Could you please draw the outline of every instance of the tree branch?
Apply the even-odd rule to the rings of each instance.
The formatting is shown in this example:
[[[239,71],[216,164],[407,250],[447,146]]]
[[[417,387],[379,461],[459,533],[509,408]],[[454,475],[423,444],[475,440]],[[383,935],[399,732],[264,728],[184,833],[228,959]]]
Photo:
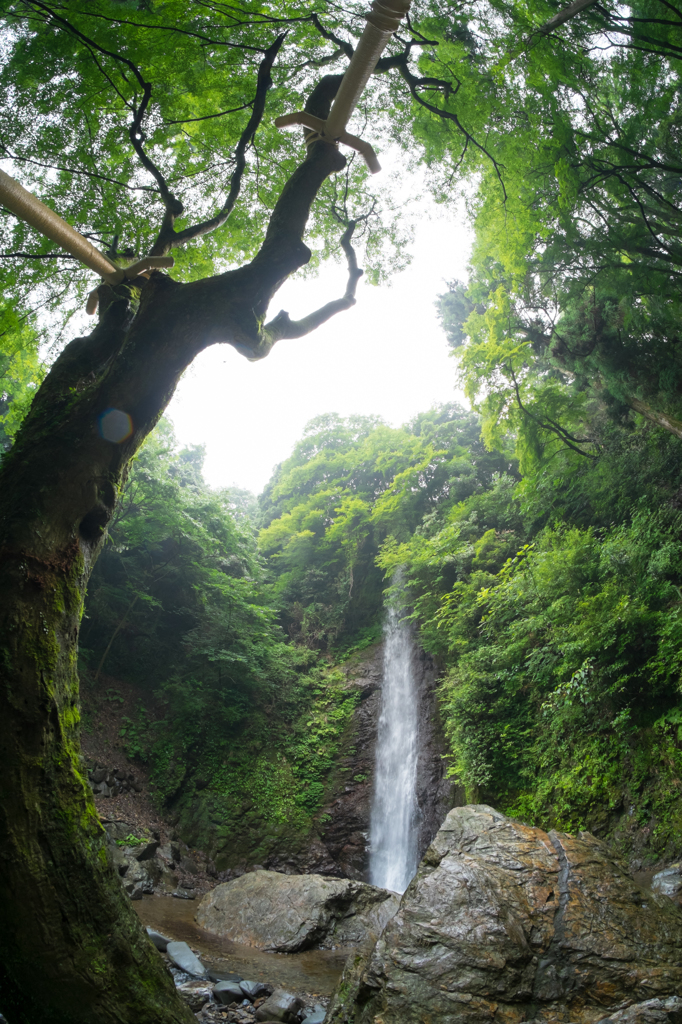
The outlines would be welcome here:
[[[322,36],[329,41],[334,43],[349,59],[353,56],[354,50],[353,46],[348,42],[341,39],[330,30],[324,28],[319,19],[318,14],[314,13],[310,17],[311,22]]]
[[[529,38],[529,42],[535,35],[547,35],[585,9],[595,4],[598,0],[575,0],[551,18],[538,28],[534,30]]]
[[[246,167],[246,151],[252,142],[264,115],[267,93],[272,85],[271,70],[276,57],[284,41],[286,33],[281,33],[265,53],[258,70],[256,92],[252,105],[252,113],[235,149],[235,168],[231,176],[229,193],[221,209],[214,217],[187,228],[179,232],[175,232],[173,225],[175,218],[165,218],[160,233],[149,255],[167,255],[170,250],[191,240],[209,233],[222,226],[228,219],[239,197],[243,175]]]
[[[418,87],[424,85],[430,85],[437,88],[442,88],[445,98],[453,92],[451,84],[442,80],[429,78],[421,79],[414,76],[408,68],[406,55],[402,54],[396,62],[401,75],[408,85],[411,94],[415,101],[431,112],[442,118],[453,122],[466,141],[473,145],[489,159],[492,164],[502,189],[504,201],[506,202],[507,194],[499,165],[491,153],[466,130],[455,113],[438,107],[423,99],[418,92]]]
[[[352,219],[340,240],[340,244],[346,255],[348,270],[348,281],[344,297],[332,301],[300,320],[292,322],[287,311],[283,310],[271,321],[263,327],[262,334],[269,351],[277,341],[295,339],[302,337],[310,333],[335,315],[352,307],[356,302],[355,296],[358,281],[364,272],[358,266],[355,251],[352,245],[352,238],[357,222]]]
[[[558,424],[553,421],[545,422],[525,407],[521,400],[520,391],[518,383],[511,364],[509,364],[509,372],[514,386],[517,403],[522,412],[531,419],[535,421],[541,428],[553,433],[569,448],[584,457],[594,460],[598,457],[576,446],[581,443],[589,443],[594,444],[595,442],[589,439],[577,439]]]
[[[3,259],[15,258],[32,259],[66,259],[77,260],[78,258],[67,253],[58,253],[34,254],[23,252],[16,252],[14,253],[0,253],[0,258]]]

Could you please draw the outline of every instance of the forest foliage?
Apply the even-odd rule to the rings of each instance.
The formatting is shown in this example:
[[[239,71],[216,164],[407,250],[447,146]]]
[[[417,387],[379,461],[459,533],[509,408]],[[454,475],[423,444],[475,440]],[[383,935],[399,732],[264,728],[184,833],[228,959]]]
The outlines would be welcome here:
[[[467,6],[417,0],[406,36],[395,39],[355,118],[378,147],[403,146],[406,160],[428,165],[427,186],[443,204],[464,198],[475,238],[467,281],[452,283],[438,305],[459,380],[475,412],[445,405],[396,428],[373,418],[326,415],[313,421],[259,498],[208,491],[201,479],[201,452],[179,450],[164,426],[136,461],[91,585],[82,635],[84,678],[117,673],[139,686],[143,704],[124,735],[131,753],[150,759],[163,800],[207,792],[200,814],[222,818],[226,830],[309,829],[323,802],[324,785],[352,707],[333,665],[380,636],[384,587],[401,583],[423,647],[438,660],[451,772],[467,791],[527,820],[627,837],[628,822],[649,832],[653,850],[679,847],[682,731],[680,687],[682,366],[680,308],[682,190],[680,80],[682,12],[671,0],[633,0],[615,7],[595,3],[552,33],[542,28],[562,5],[550,0],[479,0]],[[321,73],[343,71],[365,5],[243,5],[243,20],[222,4],[95,1],[80,8],[29,0],[2,4],[9,40],[0,78],[8,101],[0,115],[1,152],[21,179],[118,261],[149,252],[169,189],[183,197],[177,232],[220,209],[257,89],[259,63],[285,29],[262,122],[247,147],[240,203],[216,230],[191,237],[173,274],[185,281],[223,270],[253,256],[277,196],[300,156],[300,137],[275,131],[273,116],[300,108]],[[43,373],[37,342],[46,335],[57,348],[89,284],[88,275],[21,223],[3,216],[0,444],[7,450]],[[358,240],[368,276],[377,282],[408,259],[405,230],[388,186],[372,182],[356,160],[324,185],[311,227],[312,266],[338,254],[339,227],[362,217]]]

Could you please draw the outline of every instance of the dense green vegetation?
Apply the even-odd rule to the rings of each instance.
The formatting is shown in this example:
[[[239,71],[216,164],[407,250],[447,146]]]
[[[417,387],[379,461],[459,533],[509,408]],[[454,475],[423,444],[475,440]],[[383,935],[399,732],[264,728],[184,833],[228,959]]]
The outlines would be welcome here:
[[[219,868],[265,858],[275,848],[297,849],[312,829],[338,745],[355,702],[337,672],[317,662],[310,649],[289,644],[278,623],[273,590],[256,549],[253,498],[238,492],[211,492],[202,481],[202,449],[179,450],[169,426],[163,421],[136,461],[91,584],[82,632],[81,669],[86,704],[101,691],[117,701],[116,680],[133,684],[138,703],[123,716],[120,736],[127,753],[150,764],[152,783],[160,806],[177,817],[184,835],[197,845],[209,846]]]
[[[540,29],[561,5],[549,0],[523,4],[483,0],[465,7],[424,1],[415,5],[408,43],[395,39],[362,104],[378,146],[393,141],[430,166],[428,186],[443,203],[465,195],[475,236],[468,283],[454,282],[440,303],[441,318],[474,414],[453,406],[427,411],[399,429],[370,418],[318,417],[260,496],[211,493],[202,482],[200,451],[179,452],[166,426],[157,431],[134,465],[90,585],[80,663],[90,686],[112,675],[139,687],[140,707],[124,726],[129,752],[151,760],[159,795],[201,837],[212,820],[252,849],[287,830],[297,837],[312,829],[351,709],[334,664],[380,636],[384,587],[404,588],[422,641],[443,668],[442,703],[454,776],[475,796],[536,822],[601,829],[628,846],[641,826],[658,852],[680,846],[680,684],[682,356],[680,349],[680,11],[666,0],[634,0],[614,12],[595,4],[548,36]],[[0,80],[10,100],[0,116],[2,151],[26,183],[87,233],[114,260],[126,260],[153,247],[160,210],[174,229],[162,244],[178,255],[177,280],[192,281],[253,257],[276,198],[300,157],[300,138],[274,130],[273,115],[302,107],[319,71],[343,71],[363,7],[249,5],[243,22],[217,4],[146,3],[141,6],[98,0],[77,10],[50,3],[3,4],[9,39]],[[43,375],[37,339],[47,331],[57,349],[90,277],[22,223],[3,216],[0,448],[7,452]],[[338,252],[335,235],[356,217],[363,261],[374,282],[407,259],[391,200],[354,160],[346,177],[325,182],[311,229],[312,263]],[[288,34],[273,54],[267,116],[244,135],[262,61],[285,27]],[[233,211],[225,197],[226,172],[241,199]],[[195,229],[219,209],[215,232]]]
[[[568,447],[521,475],[513,452],[486,451],[477,417],[453,405],[431,410],[398,430],[371,418],[321,417],[310,423],[290,459],[278,467],[257,505],[244,496],[208,492],[200,477],[201,451],[178,452],[167,426],[157,433],[137,460],[107,547],[92,578],[83,637],[86,679],[101,671],[136,683],[141,709],[124,726],[128,751],[151,761],[159,798],[176,811],[192,840],[210,844],[223,867],[288,846],[294,850],[319,827],[325,787],[336,768],[353,703],[334,665],[380,637],[384,588],[392,583],[406,595],[423,644],[444,672],[440,692],[452,774],[472,800],[486,800],[523,819],[569,829],[586,827],[614,838],[623,848],[654,856],[679,849],[682,754],[682,596],[682,512],[679,508],[682,448],[676,437],[643,421],[615,424],[606,407],[592,401],[593,429],[599,432],[600,458],[588,461]]]
[[[469,799],[485,799],[524,819],[571,829],[587,827],[616,838],[626,850],[650,840],[649,853],[679,849],[682,703],[680,697],[682,547],[679,496],[682,450],[675,436],[631,420],[614,423],[605,404],[590,396],[591,430],[599,439],[599,458],[587,460],[568,446],[533,463],[525,450],[527,472],[521,477],[513,453],[486,452],[479,439],[477,420],[454,407],[431,411],[400,431],[366,422],[321,419],[313,423],[291,459],[279,469],[262,499],[266,525],[260,534],[294,638],[337,655],[367,630],[367,608],[377,611],[376,565],[407,594],[423,645],[444,668],[441,697],[454,777],[465,786]],[[524,438],[507,438],[523,452]]]

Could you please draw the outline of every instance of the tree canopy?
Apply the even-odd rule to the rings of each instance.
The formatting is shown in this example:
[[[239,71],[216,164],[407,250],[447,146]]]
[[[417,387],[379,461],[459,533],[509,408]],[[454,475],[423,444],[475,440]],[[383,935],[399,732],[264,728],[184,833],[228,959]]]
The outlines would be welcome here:
[[[261,501],[260,555],[245,519],[200,484],[198,452],[177,453],[161,434],[130,471],[187,366],[208,345],[228,342],[249,359],[265,358],[276,343],[301,337],[353,304],[361,265],[376,282],[409,257],[393,188],[326,142],[275,130],[273,116],[303,109],[325,120],[361,29],[364,4],[153,0],[8,0],[0,5],[4,28],[0,149],[7,168],[116,262],[174,252],[177,268],[99,289],[100,314],[92,332],[64,344],[91,283],[90,274],[5,211],[2,218],[0,542],[0,745],[5,752],[0,859],[2,1009],[14,1021],[150,1024],[190,1020],[108,866],[103,835],[79,760],[78,640],[86,587],[101,552],[83,638],[94,677],[121,655],[116,646],[135,604],[137,672],[168,648],[177,669],[158,690],[175,711],[145,746],[172,799],[183,770],[213,771],[215,807],[247,791],[249,774],[277,794],[279,811],[310,827],[349,705],[314,653],[335,657],[375,637],[383,574],[408,592],[422,643],[447,672],[441,693],[454,773],[463,786],[533,820],[614,830],[609,815],[630,802],[659,827],[658,849],[675,841],[679,754],[679,440],[682,435],[679,356],[679,69],[681,12],[671,0],[562,6],[558,0],[418,0],[380,61],[350,127],[379,148],[398,147],[406,167],[424,162],[428,189],[444,204],[463,197],[476,235],[467,283],[454,282],[439,308],[467,393],[483,422],[457,408],[436,409],[398,430],[371,419],[321,418],[276,473]],[[268,311],[284,279],[331,256],[347,262],[346,291],[298,321]],[[264,730],[273,678],[281,684],[281,761],[255,749],[230,762],[225,736],[238,734],[247,700]],[[109,410],[127,418],[128,433],[111,439],[101,425]],[[182,716],[190,706],[205,729],[203,748]]]

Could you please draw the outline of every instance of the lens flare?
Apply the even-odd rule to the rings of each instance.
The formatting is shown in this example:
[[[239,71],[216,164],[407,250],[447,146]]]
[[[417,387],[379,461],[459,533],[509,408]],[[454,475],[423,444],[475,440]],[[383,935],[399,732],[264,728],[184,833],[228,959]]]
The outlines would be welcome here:
[[[113,407],[104,411],[99,417],[98,422],[99,432],[101,437],[110,442],[119,444],[128,439],[131,435],[133,431],[133,425],[131,417],[126,413]]]

